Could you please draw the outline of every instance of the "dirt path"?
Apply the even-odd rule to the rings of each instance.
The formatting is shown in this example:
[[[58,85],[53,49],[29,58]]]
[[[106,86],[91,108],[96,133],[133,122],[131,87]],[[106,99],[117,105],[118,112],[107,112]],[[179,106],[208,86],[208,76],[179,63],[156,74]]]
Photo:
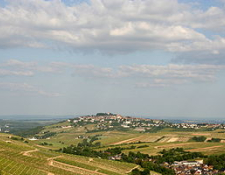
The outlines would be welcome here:
[[[125,140],[113,143],[113,145],[117,145],[125,143],[128,143],[140,141],[142,138],[143,140],[143,136],[138,136],[140,137],[137,137]]]
[[[33,150],[25,151],[21,152],[22,155],[32,157],[32,155],[30,153],[39,151],[37,148]],[[47,174],[48,175],[55,175],[55,174],[44,170],[40,170],[46,172]]]
[[[127,172],[126,171],[127,174],[130,173],[135,169],[139,167],[139,165],[136,166]]]
[[[48,163],[48,165],[53,166],[53,163],[54,159],[61,158],[63,156],[55,156],[57,157],[52,157],[47,159]]]
[[[27,156],[31,156],[30,153],[35,152],[39,151],[38,150],[37,148],[34,150],[24,151],[23,150],[22,155]]]
[[[84,175],[106,175],[106,174],[91,170],[86,169],[79,167],[71,165],[56,161],[53,160],[55,159],[50,159],[49,161],[49,165],[55,167],[66,170],[66,171],[70,171],[76,173],[80,170],[82,172],[86,174]]]
[[[77,171],[80,171],[84,173],[82,174],[89,175],[107,175],[96,171],[94,171],[90,170],[75,166],[59,162],[55,161],[54,159],[60,158],[64,156],[55,156],[57,157],[52,157],[47,159],[48,163],[46,163],[50,166],[51,166],[62,169],[68,171],[72,172],[77,173]],[[36,152],[39,151],[37,148],[33,150],[30,150],[21,152],[22,155],[31,157],[32,156],[31,154],[32,152]],[[55,175],[54,173],[48,172],[44,170],[41,170],[47,173],[47,175]]]
[[[52,148],[48,147],[36,144],[35,146],[46,149],[50,149]]]
[[[80,171],[80,174],[91,175],[106,175],[106,174],[99,172],[98,173],[98,169],[94,170],[91,170],[75,166],[60,162],[53,160],[55,159],[63,157],[64,156],[55,156],[57,157],[53,157],[47,158],[47,165],[50,166],[62,169],[66,171],[74,172],[75,173],[79,173]],[[32,156],[31,154],[32,152],[36,152],[40,150],[36,148],[37,149],[25,151],[21,152],[22,155],[31,157]],[[56,174],[43,170],[41,170],[47,173],[47,175],[54,175]],[[40,146],[38,147],[42,147],[42,148],[44,147]],[[133,170],[132,168],[131,172]]]
[[[208,138],[203,142],[207,142],[213,138]]]

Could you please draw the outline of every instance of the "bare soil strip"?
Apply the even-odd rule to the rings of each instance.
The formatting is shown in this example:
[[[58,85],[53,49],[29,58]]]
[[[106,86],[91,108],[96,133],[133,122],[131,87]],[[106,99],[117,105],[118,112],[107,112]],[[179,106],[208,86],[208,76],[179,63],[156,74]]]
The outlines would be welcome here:
[[[125,140],[118,142],[112,144],[115,145],[119,145],[124,143],[128,143],[132,142],[138,138],[132,138],[130,139]]]
[[[202,136],[210,136],[212,134],[202,133],[194,133],[191,135]]]
[[[130,143],[139,141],[145,137],[146,136],[141,136],[137,137],[125,140],[114,143],[113,144],[113,145],[117,145],[125,143]]]
[[[222,145],[220,146],[214,146],[202,148],[192,149],[188,151],[191,151],[198,152],[204,150],[212,150],[216,148],[223,147]]]
[[[178,147],[191,144],[192,143],[182,143],[180,144],[171,144],[159,146],[155,146],[154,148],[156,149],[165,148],[171,148]]]

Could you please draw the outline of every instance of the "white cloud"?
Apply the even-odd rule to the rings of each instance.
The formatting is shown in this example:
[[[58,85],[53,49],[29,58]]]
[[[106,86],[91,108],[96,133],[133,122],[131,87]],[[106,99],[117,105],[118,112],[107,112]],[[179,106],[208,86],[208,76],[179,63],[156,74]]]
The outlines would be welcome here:
[[[38,64],[34,62],[23,62],[18,60],[12,59],[9,60],[1,64],[0,63],[0,67],[7,67],[22,68],[27,68],[29,69],[34,67]]]
[[[13,83],[5,82],[1,82],[0,85],[0,89],[11,91],[19,91],[29,93],[36,94],[49,97],[55,97],[62,96],[58,93],[53,93],[47,92],[38,88],[33,86],[26,83]]]
[[[13,59],[11,59],[5,62],[1,63],[0,64],[0,76],[31,76],[35,75],[36,72],[40,72],[57,73],[61,71],[56,67],[52,65],[48,65],[44,66],[39,64],[36,62],[25,62]]]
[[[197,65],[184,65],[180,64],[158,65],[123,65],[116,68],[104,67],[100,67],[92,65],[83,65],[71,64],[60,62],[56,62],[52,64],[59,66],[57,67],[63,69],[68,69],[74,72],[73,75],[78,76],[85,78],[102,78],[118,80],[119,79],[132,79],[133,82],[140,81],[135,84],[140,87],[158,87],[156,86],[164,87],[173,85],[177,85],[194,83],[211,82],[216,81],[217,73],[221,71],[225,70],[225,65],[203,65],[205,64]]]
[[[17,71],[2,69],[0,69],[0,76],[32,76],[35,74],[31,71]]]
[[[202,80],[209,81],[213,80],[215,78],[215,74],[219,71],[225,69],[225,66],[207,65],[182,65],[171,64],[163,66],[147,65],[140,65],[124,66],[120,66],[119,73],[121,76],[128,77],[132,76],[136,77],[147,78],[170,78],[198,80]]]
[[[40,75],[37,73],[45,73],[47,77],[48,73],[61,73],[68,74],[68,72],[74,76],[78,76],[83,78],[100,79],[114,79],[115,81],[123,79],[132,79],[133,83],[138,80],[139,81],[135,83],[140,87],[152,87],[157,86],[164,87],[172,85],[176,85],[192,83],[207,82],[212,82],[216,80],[217,74],[221,71],[225,70],[225,65],[214,65],[198,64],[194,65],[180,64],[156,65],[121,65],[116,68],[108,67],[102,67],[94,65],[88,64],[78,64],[62,62],[52,62],[40,65],[39,63],[29,62],[24,62],[17,60],[10,60],[0,64],[0,76],[5,76],[9,75],[16,76],[27,76]],[[5,69],[1,69],[2,66]]]
[[[197,29],[203,29],[213,31],[224,31],[225,27],[224,16],[225,18],[225,9],[221,7],[212,7],[204,11],[194,8],[189,4],[180,3],[176,0],[170,0],[169,4],[167,0],[147,0],[143,1],[137,0],[130,1],[126,0],[116,0],[112,1],[106,0],[91,0],[89,4],[85,3],[79,3],[72,6],[67,6],[59,0],[55,1],[33,0],[29,1],[23,0],[9,0],[7,7],[0,7],[0,47],[42,47],[53,48],[58,47],[79,50],[96,50],[109,53],[127,52],[131,52],[139,50],[146,50],[159,49],[174,52],[189,52],[197,50],[213,52],[225,49],[224,38],[222,37],[211,39],[206,36]]]

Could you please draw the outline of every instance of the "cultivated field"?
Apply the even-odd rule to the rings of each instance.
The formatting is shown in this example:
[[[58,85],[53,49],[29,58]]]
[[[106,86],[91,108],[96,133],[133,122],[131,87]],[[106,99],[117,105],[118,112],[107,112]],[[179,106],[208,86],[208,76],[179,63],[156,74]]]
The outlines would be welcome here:
[[[225,135],[224,130],[205,131],[201,130],[191,131],[183,132],[185,131],[178,131],[171,128],[167,128],[154,133],[145,133],[134,130],[120,131],[116,130],[110,131],[86,132],[89,130],[96,129],[94,124],[89,124],[84,126],[64,128],[61,126],[68,126],[68,122],[52,125],[45,128],[44,132],[56,132],[57,134],[48,138],[35,141],[32,141],[32,144],[36,145],[46,142],[48,144],[41,149],[39,145],[39,151],[30,152],[35,157],[45,157],[48,161],[45,163],[53,169],[58,169],[51,172],[57,174],[57,171],[70,170],[70,172],[75,173],[80,172],[82,175],[86,169],[86,174],[90,174],[92,170],[97,174],[127,174],[135,165],[127,165],[120,166],[116,164],[119,162],[113,162],[107,161],[107,167],[103,162],[107,160],[83,158],[85,157],[72,156],[72,161],[70,156],[66,155],[58,157],[51,152],[46,152],[47,149],[58,149],[64,147],[70,146],[71,144],[75,145],[83,141],[84,138],[88,139],[89,138],[98,135],[98,139],[92,143],[101,142],[101,147],[93,148],[98,151],[119,146],[125,148],[122,153],[128,153],[129,151],[136,152],[140,151],[142,153],[153,155],[159,154],[160,150],[181,147],[188,151],[195,152],[201,152],[208,155],[211,154],[218,154],[225,153]],[[195,136],[203,136],[207,138],[205,142],[194,142],[189,140]],[[222,139],[221,142],[206,142],[212,138],[218,138]],[[135,149],[128,148],[135,145]],[[39,152],[43,149],[45,152]]]
[[[79,175],[83,174],[88,175],[122,175],[127,173],[131,171],[131,170],[138,165],[132,164],[112,161],[85,157],[80,156],[76,156],[58,153],[54,151],[49,151],[49,149],[43,146],[39,146],[34,143],[24,143],[23,141],[11,140],[10,135],[4,134],[0,134],[0,170],[2,174],[7,175]]]

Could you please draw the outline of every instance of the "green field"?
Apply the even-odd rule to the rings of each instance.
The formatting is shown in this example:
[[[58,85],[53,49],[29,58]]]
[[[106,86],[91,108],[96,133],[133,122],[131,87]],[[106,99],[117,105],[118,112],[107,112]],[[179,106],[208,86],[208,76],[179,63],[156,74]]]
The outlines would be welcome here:
[[[99,140],[94,142],[101,142],[102,148],[95,148],[98,150],[103,150],[109,147],[113,147],[118,146],[125,147],[133,145],[137,147],[143,145],[148,145],[149,147],[142,148],[138,148],[131,150],[125,150],[122,152],[127,153],[130,151],[136,152],[138,151],[149,154],[153,155],[158,154],[159,151],[163,149],[168,149],[176,147],[182,147],[186,150],[191,151],[197,151],[202,152],[206,154],[214,154],[225,153],[225,143],[194,142],[189,141],[192,137],[197,136],[204,136],[208,139],[212,138],[216,138],[225,139],[225,133],[219,133],[223,130],[206,131],[202,130],[197,130],[194,132],[189,132],[177,131],[171,128],[167,128],[160,131],[156,133],[141,133],[133,130],[125,131],[105,131],[90,133],[86,133],[87,129],[95,129],[95,125],[91,124],[82,127],[60,128],[63,126],[68,126],[70,122],[65,122],[48,126],[42,132],[56,132],[57,134],[47,139],[43,139],[32,142],[38,144],[45,142],[52,145],[46,147],[53,149],[58,149],[64,147],[70,146],[71,144],[76,145],[81,142],[82,142],[83,138],[77,138],[80,136],[87,138],[91,136],[100,135]]]
[[[187,131],[187,132],[175,130],[171,128],[163,129],[155,133],[144,133],[129,129],[125,131],[121,130],[114,130],[95,132],[86,132],[97,128],[94,124],[90,124],[83,126],[69,127],[70,123],[66,121],[47,126],[35,136],[40,137],[50,133],[50,136],[43,139],[39,139],[34,141],[28,140],[28,143],[24,143],[25,140],[16,140],[9,138],[10,134],[0,134],[0,169],[3,174],[25,174],[33,175],[37,174],[58,175],[70,175],[74,174],[97,175],[121,175],[128,174],[135,168],[140,167],[135,164],[114,161],[98,158],[92,158],[55,152],[61,148],[79,144],[85,139],[89,140],[94,136],[99,138],[92,143],[100,142],[102,146],[92,148],[97,151],[104,150],[111,148],[120,147],[125,148],[121,151],[126,154],[130,151],[135,152],[139,152],[151,155],[157,155],[161,150],[182,147],[187,151],[196,152],[201,152],[207,155],[225,153],[225,135],[224,130],[204,131],[205,130]],[[203,136],[207,139],[216,138],[220,138],[221,142],[195,142],[189,140],[194,136],[198,137]],[[154,172],[151,172],[151,174],[158,174]]]
[[[86,157],[71,155],[64,154],[55,152],[35,144],[36,143],[25,143],[22,141],[11,140],[11,135],[5,134],[0,134],[0,170],[2,174],[7,175],[42,175],[78,175],[82,174],[99,175],[105,174],[114,175],[122,175],[127,173],[131,171],[131,170],[138,165],[132,164],[112,161],[108,160],[104,160],[96,158],[90,159]]]

